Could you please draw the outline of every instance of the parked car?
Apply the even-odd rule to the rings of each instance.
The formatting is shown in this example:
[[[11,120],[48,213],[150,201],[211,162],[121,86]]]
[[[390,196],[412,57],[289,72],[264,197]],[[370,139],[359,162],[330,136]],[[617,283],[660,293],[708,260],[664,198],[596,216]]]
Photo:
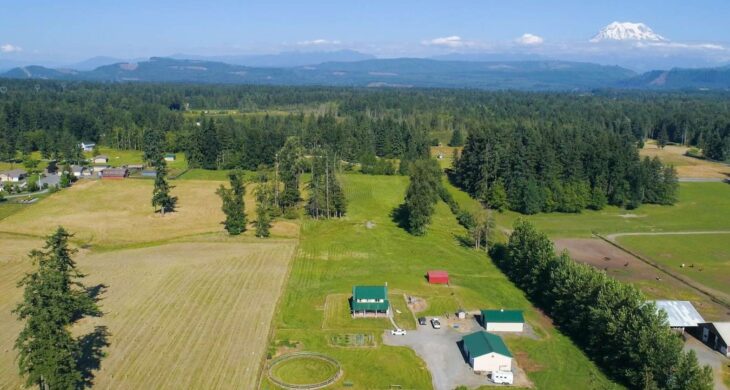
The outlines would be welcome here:
[[[496,371],[492,372],[491,377],[492,381],[496,384],[509,384],[509,385],[513,384],[514,378],[513,373],[510,371]]]
[[[426,325],[427,323],[427,321],[425,317],[419,317],[418,320],[419,325]]]
[[[435,318],[431,319],[432,328],[436,329],[440,329],[441,327],[441,326],[440,322],[438,318]]]
[[[407,334],[406,330],[397,328],[399,329],[397,329],[391,330],[391,334],[395,336],[402,336]]]

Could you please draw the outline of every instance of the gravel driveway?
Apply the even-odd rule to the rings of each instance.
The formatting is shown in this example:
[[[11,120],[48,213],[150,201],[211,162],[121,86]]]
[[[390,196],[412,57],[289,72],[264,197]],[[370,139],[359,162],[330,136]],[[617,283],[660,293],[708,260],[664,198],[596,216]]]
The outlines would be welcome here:
[[[459,321],[459,328],[455,329],[442,319],[442,329],[433,329],[430,324],[423,326],[419,325],[416,330],[409,330],[406,336],[392,336],[388,330],[383,337],[384,344],[394,346],[406,346],[412,348],[425,362],[431,374],[434,390],[452,390],[458,386],[462,385],[472,388],[488,385],[495,385],[484,375],[475,374],[463,355],[460,348],[460,341],[464,335],[482,329],[474,319]],[[515,369],[515,384],[519,383],[521,371]]]

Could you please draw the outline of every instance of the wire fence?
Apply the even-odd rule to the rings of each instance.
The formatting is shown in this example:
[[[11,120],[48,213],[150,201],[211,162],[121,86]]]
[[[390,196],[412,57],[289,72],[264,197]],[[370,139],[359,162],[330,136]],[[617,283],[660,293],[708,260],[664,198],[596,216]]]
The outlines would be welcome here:
[[[311,352],[295,352],[277,357],[270,362],[268,370],[268,375],[270,380],[277,385],[285,389],[298,390],[304,389],[309,390],[320,389],[326,387],[340,379],[343,375],[343,371],[338,361],[328,356],[319,353]],[[273,372],[276,366],[286,361],[303,358],[309,358],[323,360],[335,366],[337,371],[333,376],[321,382],[308,384],[292,384],[286,382],[275,376]]]

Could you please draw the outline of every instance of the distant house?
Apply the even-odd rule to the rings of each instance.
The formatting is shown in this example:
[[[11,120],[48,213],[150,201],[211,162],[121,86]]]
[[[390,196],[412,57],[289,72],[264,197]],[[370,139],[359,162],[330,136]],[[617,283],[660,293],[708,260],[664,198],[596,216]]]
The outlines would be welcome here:
[[[101,175],[102,179],[122,179],[128,176],[128,170],[125,168],[107,168],[101,171]]]
[[[494,334],[483,331],[478,331],[462,337],[462,348],[470,364],[475,372],[512,371],[512,356],[509,350],[500,337]]]
[[[702,330],[702,335],[701,337],[702,341],[712,348],[718,351],[723,355],[730,358],[730,322],[714,322],[710,323],[699,324]]]
[[[502,332],[522,332],[524,328],[524,319],[523,312],[519,310],[502,310],[481,310],[482,324],[487,331]]]
[[[141,176],[144,177],[155,177],[156,175],[156,170],[152,169],[148,169],[146,170],[142,170],[141,172]]]
[[[76,178],[84,176],[84,174],[88,172],[88,170],[86,167],[77,165],[73,165],[69,168],[71,168],[71,172]]]
[[[94,144],[96,143],[86,143],[82,142],[80,145],[80,146],[84,152],[92,152],[96,145]]]
[[[0,172],[0,182],[13,182],[17,183],[25,179],[28,175],[26,171],[21,169],[14,169],[8,171]]]
[[[93,163],[96,164],[104,164],[108,163],[109,160],[108,156],[104,155],[98,155],[93,158]]]
[[[352,316],[364,317],[373,316],[387,316],[390,312],[390,306],[387,294],[387,286],[353,286],[352,290],[351,309]]]
[[[164,160],[170,162],[177,160],[176,159],[176,155],[173,153],[167,153],[166,155],[165,153]]]
[[[432,270],[427,272],[427,276],[429,284],[449,284],[449,276],[447,271],[439,270]]]
[[[683,333],[686,328],[696,329],[701,324],[706,322],[689,301],[665,300],[654,301],[658,310],[664,311],[667,315],[668,322],[671,329]]]

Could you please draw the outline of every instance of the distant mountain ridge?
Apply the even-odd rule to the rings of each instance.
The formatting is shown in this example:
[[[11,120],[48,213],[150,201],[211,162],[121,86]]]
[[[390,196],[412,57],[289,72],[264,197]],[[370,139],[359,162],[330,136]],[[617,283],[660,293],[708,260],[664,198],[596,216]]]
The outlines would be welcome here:
[[[111,82],[176,82],[242,84],[352,86],[371,87],[423,87],[501,89],[546,90],[585,89],[608,87],[619,81],[635,76],[634,72],[623,68],[585,63],[554,61],[504,61],[490,62],[444,61],[414,58],[388,59],[374,59],[352,62],[328,62],[316,65],[290,68],[275,68],[253,67],[201,60],[177,59],[156,57],[137,63],[119,63],[102,66],[90,71],[51,69],[37,66],[16,68],[1,76],[11,78],[81,80]]]
[[[290,67],[254,67],[214,61],[153,57],[148,60],[134,63],[122,62],[98,67],[92,70],[54,69],[38,66],[18,67],[0,75],[6,78],[72,80],[106,82],[171,82],[237,84],[350,86],[357,87],[417,87],[535,90],[587,90],[601,88],[690,89],[730,89],[730,67],[699,69],[674,69],[670,71],[653,71],[638,75],[633,71],[616,66],[607,66],[588,63],[544,60],[508,61],[460,61],[414,58],[374,59],[346,62],[329,62],[313,65]]]

